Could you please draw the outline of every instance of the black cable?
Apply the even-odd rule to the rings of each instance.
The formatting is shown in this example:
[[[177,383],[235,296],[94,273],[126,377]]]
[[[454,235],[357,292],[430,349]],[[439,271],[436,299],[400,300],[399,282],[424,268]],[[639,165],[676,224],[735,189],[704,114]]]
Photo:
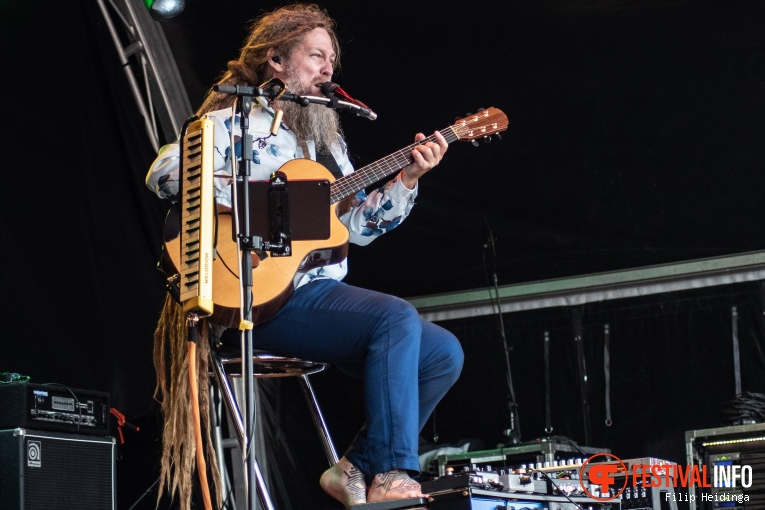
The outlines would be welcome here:
[[[41,385],[48,386],[58,386],[63,388],[68,391],[71,395],[76,405],[76,408],[79,418],[78,422],[75,429],[78,433],[80,430],[80,425],[82,422],[82,405],[73,390],[64,384],[51,382],[52,383],[44,383]]]
[[[720,417],[724,425],[736,425],[750,423],[756,423],[765,421],[765,394],[744,391],[735,398],[725,403],[720,411]]]
[[[583,507],[573,500],[559,488],[552,478],[548,476],[545,472],[538,471],[542,476],[544,478],[549,482],[558,493],[564,497],[579,510],[583,510]]]

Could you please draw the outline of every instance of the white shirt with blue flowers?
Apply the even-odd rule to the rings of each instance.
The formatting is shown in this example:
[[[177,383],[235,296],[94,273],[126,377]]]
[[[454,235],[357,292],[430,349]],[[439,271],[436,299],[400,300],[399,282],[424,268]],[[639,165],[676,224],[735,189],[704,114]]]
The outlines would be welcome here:
[[[413,206],[417,191],[408,189],[403,185],[400,174],[380,188],[368,194],[363,190],[359,191],[353,199],[350,211],[339,219],[349,230],[351,243],[361,245],[367,245],[377,237],[394,228],[407,217]],[[251,174],[251,181],[268,180],[270,175],[288,161],[299,158],[317,159],[313,141],[307,141],[308,155],[304,154],[294,134],[283,124],[276,135],[269,135],[274,111],[264,106],[254,106],[250,116],[249,132],[253,139]],[[232,127],[235,143],[234,151],[237,161],[241,156],[241,137],[239,117],[232,118],[232,108],[207,113],[204,117],[214,122],[214,167],[216,176],[231,175],[232,168],[230,139]],[[171,143],[161,148],[146,177],[146,185],[157,195],[175,202],[178,189],[179,161],[179,143]],[[329,278],[341,280],[347,275],[347,259],[338,263],[316,268],[304,274],[296,275],[295,288],[317,278]],[[344,176],[355,171],[348,157],[345,142],[339,134],[338,141],[331,147],[331,152]],[[230,179],[215,178],[216,201],[222,205],[231,207]]]

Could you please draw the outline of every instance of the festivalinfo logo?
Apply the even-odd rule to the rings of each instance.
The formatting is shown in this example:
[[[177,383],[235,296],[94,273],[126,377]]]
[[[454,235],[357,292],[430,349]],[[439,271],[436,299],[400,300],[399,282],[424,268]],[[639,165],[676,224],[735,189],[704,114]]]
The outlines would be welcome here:
[[[685,466],[655,459],[650,463],[642,463],[622,460],[610,453],[600,453],[592,456],[583,463],[580,469],[580,485],[587,496],[600,501],[607,501],[619,498],[631,482],[631,487],[654,488],[684,487],[713,488],[750,488],[753,482],[753,471],[750,465],[713,465],[711,480],[706,466],[689,465]],[[699,499],[706,501],[733,501],[741,503],[749,501],[749,496],[739,493],[719,491],[713,494],[702,493]],[[674,501],[695,501],[698,497],[668,493],[664,497]],[[617,487],[617,476],[620,480]]]

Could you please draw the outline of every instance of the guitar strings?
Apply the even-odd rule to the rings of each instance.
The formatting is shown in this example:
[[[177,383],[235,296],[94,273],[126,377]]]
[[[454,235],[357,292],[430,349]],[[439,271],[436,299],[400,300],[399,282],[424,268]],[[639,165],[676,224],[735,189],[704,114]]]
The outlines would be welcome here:
[[[410,145],[398,151],[331,183],[330,203],[334,204],[361,189],[380,180],[396,170],[402,168],[412,162],[411,152],[416,146],[429,142],[437,142],[435,135],[431,135],[421,141]],[[458,139],[452,126],[441,131],[448,144]],[[378,168],[383,170],[378,172]]]

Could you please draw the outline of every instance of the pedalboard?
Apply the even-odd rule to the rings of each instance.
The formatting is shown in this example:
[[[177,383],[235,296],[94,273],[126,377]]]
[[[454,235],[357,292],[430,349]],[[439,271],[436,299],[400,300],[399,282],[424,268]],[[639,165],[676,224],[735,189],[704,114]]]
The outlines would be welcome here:
[[[583,464],[583,459],[572,459],[571,463],[565,461],[536,465],[520,465],[496,471],[476,466],[457,473],[447,469],[447,474],[432,480],[421,482],[422,491],[430,496],[430,508],[434,510],[446,509],[503,508],[516,508],[570,510],[577,510],[584,508],[595,510],[620,510],[624,508],[622,498],[616,496],[612,498],[604,498],[588,480],[579,480]]]

